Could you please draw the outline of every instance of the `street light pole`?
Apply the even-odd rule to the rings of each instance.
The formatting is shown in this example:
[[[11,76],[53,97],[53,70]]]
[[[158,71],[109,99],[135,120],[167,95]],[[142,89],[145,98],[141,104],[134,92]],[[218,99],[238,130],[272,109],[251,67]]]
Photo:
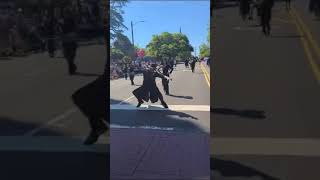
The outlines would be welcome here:
[[[133,22],[131,20],[131,29],[132,39],[133,49],[134,47],[134,42],[133,29]]]
[[[134,25],[140,22],[146,22],[144,21],[139,21],[134,24],[133,23],[131,20],[131,29],[132,41],[134,53],[134,57],[135,56],[135,52],[134,39],[133,29],[133,25]]]

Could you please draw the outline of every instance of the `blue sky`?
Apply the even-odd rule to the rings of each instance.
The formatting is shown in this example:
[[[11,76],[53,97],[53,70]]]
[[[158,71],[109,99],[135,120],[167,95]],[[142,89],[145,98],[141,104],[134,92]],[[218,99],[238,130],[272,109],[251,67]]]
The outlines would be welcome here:
[[[131,29],[130,22],[133,21],[133,23],[140,21],[144,21],[133,26],[134,34],[134,39],[135,45],[138,45],[143,48],[151,41],[152,35],[161,33],[166,31],[172,33],[179,32],[181,26],[182,33],[187,35],[192,46],[196,48],[197,54],[199,54],[199,46],[206,41],[208,29],[210,21],[210,0],[194,0],[162,1],[131,0],[124,8],[124,24],[129,28],[123,32],[131,41]]]

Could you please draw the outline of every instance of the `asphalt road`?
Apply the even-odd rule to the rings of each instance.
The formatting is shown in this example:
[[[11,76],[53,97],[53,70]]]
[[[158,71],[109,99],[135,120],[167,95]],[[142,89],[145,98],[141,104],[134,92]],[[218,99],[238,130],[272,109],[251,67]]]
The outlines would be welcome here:
[[[143,104],[140,108],[136,108],[137,100],[132,95],[132,91],[137,88],[142,84],[143,76],[136,76],[135,81],[136,85],[132,86],[129,80],[122,79],[111,81],[110,102],[110,110],[111,108],[110,121],[111,128],[110,135],[110,141],[111,145],[110,152],[111,159],[110,161],[111,179],[160,179],[164,180],[173,179],[202,179],[206,180],[210,178],[209,147],[210,117],[210,91],[209,75],[205,67],[197,63],[196,69],[193,74],[190,69],[186,69],[183,64],[178,65],[171,75],[172,81],[170,81],[170,95],[164,94],[160,78],[158,81],[158,86],[164,96],[165,100],[169,106],[169,109],[164,109],[159,102],[154,104],[148,103]]]
[[[90,179],[89,178],[105,180],[109,175],[109,171],[108,140],[107,135],[103,136],[96,145],[86,147],[81,144],[89,133],[90,129],[88,120],[73,103],[71,97],[74,92],[90,83],[103,73],[106,55],[104,45],[81,45],[77,52],[76,63],[78,66],[78,73],[74,76],[69,76],[67,72],[67,63],[58,50],[56,58],[49,58],[48,53],[32,54],[26,57],[0,58],[0,83],[1,81],[0,96],[0,151],[1,161],[0,166],[1,170],[0,177],[2,179]],[[52,176],[48,176],[49,171]]]
[[[294,7],[289,14],[285,9],[284,3],[277,3],[273,9],[272,27],[271,36],[267,38],[262,35],[261,28],[256,26],[257,21],[249,22],[243,22],[238,13],[238,7],[221,8],[215,11],[213,23],[215,27],[212,41],[214,45],[212,69],[211,74],[213,81],[211,92],[211,107],[213,111],[211,115],[211,159],[212,179],[238,179],[270,179],[274,178],[284,180],[306,179],[315,180],[319,179],[316,164],[319,160],[320,144],[319,121],[320,89],[319,82],[320,58],[317,54],[314,41],[319,43],[319,24],[311,19],[303,7],[306,7],[306,1],[294,1]],[[299,21],[299,17],[303,19],[304,25]],[[313,32],[311,36],[308,36],[308,31]]]
[[[187,69],[181,64],[174,70],[171,76],[173,80],[169,83],[170,89],[170,95],[164,95],[161,79],[157,79],[158,86],[162,93],[166,102],[169,106],[169,110],[163,109],[159,100],[156,104],[146,103],[142,105],[146,107],[134,108],[138,104],[136,99],[131,92],[142,84],[143,77],[140,75],[136,76],[134,81],[136,85],[131,86],[129,78],[126,81],[124,78],[110,82],[110,88],[111,127],[137,127],[148,128],[147,126],[161,129],[164,128],[171,128],[178,131],[193,131],[209,133],[210,131],[210,115],[209,111],[210,99],[209,86],[205,78],[204,73],[198,63],[198,64],[194,73],[192,73],[190,69]],[[133,107],[134,109],[129,111],[127,107]],[[148,105],[152,107],[147,108]],[[156,108],[159,110],[152,110]]]

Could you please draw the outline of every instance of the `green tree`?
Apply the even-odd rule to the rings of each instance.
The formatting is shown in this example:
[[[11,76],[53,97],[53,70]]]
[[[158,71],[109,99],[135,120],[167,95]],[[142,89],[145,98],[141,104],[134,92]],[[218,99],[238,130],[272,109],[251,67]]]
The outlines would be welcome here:
[[[112,61],[114,61],[121,60],[124,56],[123,52],[121,52],[121,50],[115,48],[111,48],[111,50],[110,57]]]
[[[201,43],[200,50],[200,58],[205,57],[209,57],[210,55],[210,48],[207,44],[203,43],[202,45]]]
[[[208,28],[207,41],[207,42],[200,45],[200,58],[205,57],[209,57],[210,55],[210,28]]]
[[[110,38],[112,39],[116,38],[116,35],[123,32],[123,29],[127,29],[128,28],[124,25],[123,12],[124,14],[123,8],[126,4],[129,1],[127,0],[111,0],[110,3]]]
[[[153,35],[151,42],[147,45],[147,49],[146,54],[155,58],[159,60],[163,60],[180,57],[181,58],[185,58],[191,56],[191,53],[193,50],[192,46],[189,43],[189,41],[186,35],[179,33],[173,33],[173,34],[166,32],[161,33],[163,34],[157,35]]]
[[[134,51],[135,53],[133,46],[128,37],[120,33],[117,33],[115,41],[113,42],[113,46],[116,50],[117,49],[123,53],[125,57],[126,56],[133,57],[134,55]]]

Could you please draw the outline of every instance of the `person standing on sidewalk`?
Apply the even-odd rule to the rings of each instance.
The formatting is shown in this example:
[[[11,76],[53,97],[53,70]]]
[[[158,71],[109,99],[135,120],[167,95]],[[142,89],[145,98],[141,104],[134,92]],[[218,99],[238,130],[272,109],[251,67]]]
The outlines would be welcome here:
[[[69,74],[72,75],[73,75],[76,73],[77,67],[74,61],[75,61],[76,52],[77,48],[76,35],[75,29],[76,31],[76,26],[74,18],[72,16],[68,16],[64,19],[64,23],[62,25],[62,34],[63,32],[62,39],[63,53],[65,58],[66,58],[68,65]]]

